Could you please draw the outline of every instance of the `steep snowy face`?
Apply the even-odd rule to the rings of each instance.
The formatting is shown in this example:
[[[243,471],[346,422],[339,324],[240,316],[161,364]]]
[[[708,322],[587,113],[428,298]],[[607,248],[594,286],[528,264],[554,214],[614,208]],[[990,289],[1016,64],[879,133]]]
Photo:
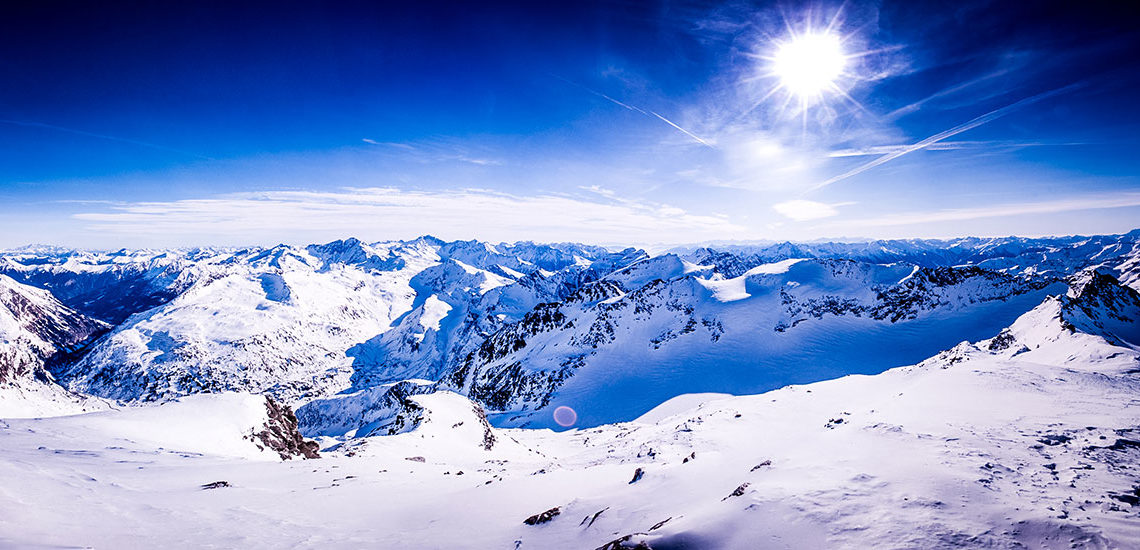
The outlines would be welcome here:
[[[21,284],[6,276],[0,274],[0,383],[11,383],[26,377],[47,378],[43,368],[46,363],[62,360],[62,356],[75,351],[90,339],[108,328],[105,324],[88,318],[66,307],[46,291]]]
[[[80,399],[68,395],[55,385],[47,368],[78,352],[94,338],[108,329],[107,325],[84,316],[66,307],[44,290],[23,285],[4,275],[0,275],[0,417],[4,417],[50,414],[53,409],[81,409],[70,406]]]
[[[980,339],[1001,329],[1061,285],[1052,279],[1020,277],[975,267],[921,267],[900,264],[882,265],[843,260],[813,259],[791,260],[755,266],[728,280],[717,272],[666,254],[617,271],[560,303],[542,304],[492,335],[444,374],[440,386],[460,391],[485,405],[498,425],[554,428],[551,410],[562,405],[575,409],[579,427],[628,420],[679,394],[697,392],[756,393],[793,383],[804,383],[855,373],[875,373],[919,360],[964,339]]]
[[[989,342],[989,349],[1014,354],[1043,350],[1037,353],[1054,352],[1070,359],[1082,356],[1087,352],[1090,340],[1103,340],[1113,345],[1125,348],[1140,349],[1140,294],[1111,275],[1099,269],[1087,269],[1069,278],[1069,290],[1066,294],[1050,297]]]

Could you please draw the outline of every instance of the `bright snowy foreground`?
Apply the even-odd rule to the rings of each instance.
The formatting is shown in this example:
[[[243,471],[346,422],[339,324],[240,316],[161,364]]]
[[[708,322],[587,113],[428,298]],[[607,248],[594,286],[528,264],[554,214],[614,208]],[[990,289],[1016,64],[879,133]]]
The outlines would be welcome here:
[[[960,345],[920,364],[870,376],[853,376],[746,397],[684,396],[664,404],[637,421],[578,431],[492,429],[467,399],[447,392],[412,397],[428,411],[419,428],[405,434],[352,440],[314,460],[281,461],[242,438],[265,421],[264,398],[239,394],[193,396],[162,405],[35,420],[7,420],[0,422],[0,547],[159,547],[580,548],[1140,548],[1140,358],[1137,325],[1123,315],[1138,312],[1136,293],[1094,278],[1081,290],[1048,299],[992,340]],[[557,508],[549,521],[527,526],[524,519]],[[221,480],[230,486],[203,488]]]

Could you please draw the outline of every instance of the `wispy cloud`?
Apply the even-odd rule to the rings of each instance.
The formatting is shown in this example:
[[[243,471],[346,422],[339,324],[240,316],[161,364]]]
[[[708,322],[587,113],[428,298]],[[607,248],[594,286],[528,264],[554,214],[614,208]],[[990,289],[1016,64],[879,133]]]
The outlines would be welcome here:
[[[6,119],[0,119],[0,123],[18,126],[38,128],[46,129],[105,140],[129,144],[152,149],[175,153],[181,155],[188,156],[204,160],[216,160],[210,157],[191,152],[152,143],[125,138],[64,127],[30,121],[22,121]]]
[[[410,151],[414,151],[418,149],[411,144],[396,142],[379,141],[368,138],[363,138],[362,141],[372,145],[392,147]]]
[[[1067,198],[1048,201],[1017,203],[990,206],[892,214],[879,217],[855,220],[845,220],[836,224],[846,227],[877,227],[914,225],[1027,215],[1052,214],[1064,212],[1140,206],[1140,192],[1128,192],[1124,193]]]
[[[931,136],[916,143],[901,148],[824,181],[808,189],[808,193],[830,185],[857,175],[913,152],[925,149],[936,143],[991,122],[1029,105],[1081,87],[1084,83],[1077,83],[1034,95],[979,116],[967,122]]]
[[[904,116],[915,112],[919,110],[925,105],[930,102],[949,97],[974,87],[982,83],[1005,75],[1009,73],[1011,69],[1001,69],[939,91],[912,103],[898,108],[882,117],[886,120],[895,120]]]
[[[408,143],[379,141],[363,137],[362,142],[372,145],[399,149],[413,155],[422,162],[443,162],[452,161],[461,162],[483,166],[496,166],[505,164],[502,160],[490,158],[470,156],[464,152],[462,148],[444,143],[425,143],[414,145]]]
[[[90,230],[147,239],[157,235],[172,241],[229,242],[242,238],[244,243],[283,240],[309,241],[353,235],[378,239],[413,236],[430,233],[447,238],[479,238],[489,240],[575,240],[600,243],[627,242],[683,242],[700,238],[723,238],[743,235],[746,229],[718,216],[694,215],[678,207],[610,200],[601,202],[556,195],[519,196],[485,190],[411,191],[389,188],[347,188],[335,191],[279,191],[233,194],[209,198],[160,202],[137,202],[112,205],[106,209],[75,214],[74,218],[85,223]]]
[[[825,218],[835,216],[839,214],[837,207],[850,205],[855,203],[850,202],[830,204],[806,200],[790,200],[773,205],[773,209],[784,217],[797,221],[806,221]]]

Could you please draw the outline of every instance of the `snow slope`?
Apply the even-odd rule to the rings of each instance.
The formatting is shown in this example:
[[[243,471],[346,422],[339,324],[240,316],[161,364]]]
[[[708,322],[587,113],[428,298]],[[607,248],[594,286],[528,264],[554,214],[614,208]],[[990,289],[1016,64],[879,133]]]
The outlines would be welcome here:
[[[1131,340],[1140,312],[1140,297],[1104,273],[1087,272],[1073,279],[1071,292],[1047,299],[990,339],[960,344],[916,365],[745,396],[716,395],[670,401],[636,421],[567,432],[491,428],[464,398],[449,392],[409,397],[424,413],[413,430],[390,436],[351,440],[316,461],[261,461],[204,442],[205,453],[167,452],[175,444],[120,427],[112,414],[0,423],[0,546],[184,547],[250,547],[599,548],[1135,548],[1140,529],[1140,354]],[[203,489],[218,480],[229,486]],[[119,431],[136,437],[112,439]]]

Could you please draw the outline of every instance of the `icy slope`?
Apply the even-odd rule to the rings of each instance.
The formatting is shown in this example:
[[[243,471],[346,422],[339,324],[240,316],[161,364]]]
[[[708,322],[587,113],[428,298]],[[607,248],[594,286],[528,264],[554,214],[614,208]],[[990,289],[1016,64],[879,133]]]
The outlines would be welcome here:
[[[193,451],[139,432],[116,440],[113,422],[93,429],[92,416],[0,423],[0,545],[222,547],[395,547],[454,548],[706,548],[1133,548],[1140,537],[1140,400],[1140,353],[1119,341],[1130,322],[1085,333],[1076,317],[1103,318],[1110,300],[1118,317],[1140,318],[1134,295],[1107,277],[1074,280],[1072,295],[1047,300],[1017,320],[1007,333],[974,344],[964,343],[913,366],[740,397],[679,397],[633,422],[565,432],[487,428],[469,402],[449,392],[409,398],[426,412],[410,432],[349,442],[316,461],[266,461],[160,450],[156,446]]]
[[[48,292],[21,284],[6,276],[0,274],[0,418],[63,414],[99,407],[100,403],[71,394],[55,384],[47,367],[66,359],[107,329],[106,325],[77,313],[63,305]]]

